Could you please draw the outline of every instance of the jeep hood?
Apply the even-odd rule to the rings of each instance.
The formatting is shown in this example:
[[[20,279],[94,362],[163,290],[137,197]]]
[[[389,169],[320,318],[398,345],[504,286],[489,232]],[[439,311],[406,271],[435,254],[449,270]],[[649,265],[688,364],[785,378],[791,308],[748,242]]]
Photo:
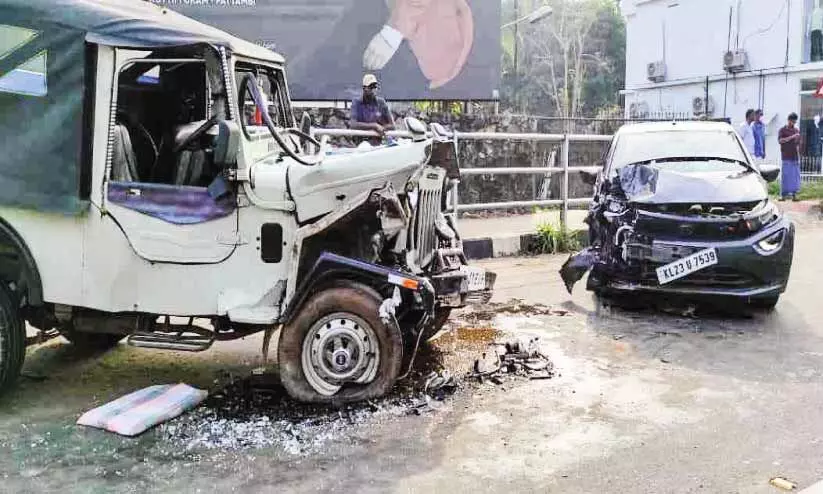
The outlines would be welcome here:
[[[382,187],[389,183],[398,191],[403,191],[408,179],[426,162],[426,148],[431,141],[418,142],[404,141],[392,146],[384,146],[368,149],[338,149],[331,152],[320,164],[313,166],[306,166],[296,163],[289,164],[288,173],[288,186],[295,204],[297,215],[301,222],[324,215],[342,206],[362,192]]]
[[[644,164],[636,164],[620,168],[616,179],[629,202],[644,204],[690,203],[731,203],[760,201],[767,198],[765,182],[757,171],[741,167],[739,172],[719,171],[697,172],[686,172],[667,170],[663,167],[655,167]]]

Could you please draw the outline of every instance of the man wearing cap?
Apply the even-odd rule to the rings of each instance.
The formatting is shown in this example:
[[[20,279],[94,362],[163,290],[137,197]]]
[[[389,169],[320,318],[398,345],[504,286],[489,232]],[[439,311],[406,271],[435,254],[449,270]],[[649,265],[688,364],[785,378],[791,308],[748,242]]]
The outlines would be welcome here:
[[[374,145],[379,145],[385,132],[394,128],[394,121],[386,101],[377,95],[378,85],[377,78],[372,74],[366,74],[363,79],[363,91],[361,97],[353,99],[351,106],[351,128],[357,130],[369,130],[378,132],[381,136],[380,138],[369,138],[368,141]]]

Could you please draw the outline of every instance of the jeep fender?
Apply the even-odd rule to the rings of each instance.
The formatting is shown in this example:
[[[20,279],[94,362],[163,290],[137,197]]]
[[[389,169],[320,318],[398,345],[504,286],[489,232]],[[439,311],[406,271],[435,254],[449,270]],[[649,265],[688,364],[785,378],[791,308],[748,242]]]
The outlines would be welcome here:
[[[39,306],[43,304],[43,295],[41,278],[33,256],[19,233],[4,219],[0,217],[0,278],[7,283],[14,282],[14,291],[23,306]]]
[[[422,307],[431,317],[434,313],[435,296],[433,287],[428,279],[393,270],[382,266],[350,258],[327,252],[323,252],[298,287],[282,314],[279,322],[283,324],[290,322],[301,309],[311,295],[341,280],[347,280],[362,283],[377,290],[380,286],[393,285],[404,291],[419,294]]]

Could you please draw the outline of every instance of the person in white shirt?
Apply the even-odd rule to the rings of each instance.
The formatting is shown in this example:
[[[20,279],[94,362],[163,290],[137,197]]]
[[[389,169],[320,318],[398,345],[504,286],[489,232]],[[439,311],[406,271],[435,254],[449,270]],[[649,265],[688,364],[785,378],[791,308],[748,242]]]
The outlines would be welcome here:
[[[745,120],[738,128],[738,132],[746,148],[752,157],[755,155],[755,139],[753,125],[755,117],[755,112],[752,108],[746,111]]]

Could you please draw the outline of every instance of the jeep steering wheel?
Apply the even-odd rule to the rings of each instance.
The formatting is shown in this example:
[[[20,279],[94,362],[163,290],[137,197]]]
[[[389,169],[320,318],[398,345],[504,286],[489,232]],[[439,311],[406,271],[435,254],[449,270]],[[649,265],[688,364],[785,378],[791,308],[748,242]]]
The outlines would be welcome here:
[[[173,153],[177,153],[186,148],[193,142],[194,142],[217,123],[218,119],[218,115],[214,115],[202,124],[180,143],[173,148]]]
[[[246,92],[250,93],[255,105],[260,112],[264,123],[280,147],[289,157],[302,164],[308,166],[313,166],[320,162],[320,157],[319,153],[311,156],[302,156],[293,150],[280,135],[269,114],[263,103],[263,99],[256,78],[250,73],[245,75],[241,81],[239,89],[239,97],[241,109],[245,100]],[[295,128],[285,128],[285,132],[294,135],[311,143],[319,150],[321,149],[321,143],[311,136]],[[247,138],[249,137],[248,131],[246,130],[245,119],[241,116],[241,122],[243,131]]]

